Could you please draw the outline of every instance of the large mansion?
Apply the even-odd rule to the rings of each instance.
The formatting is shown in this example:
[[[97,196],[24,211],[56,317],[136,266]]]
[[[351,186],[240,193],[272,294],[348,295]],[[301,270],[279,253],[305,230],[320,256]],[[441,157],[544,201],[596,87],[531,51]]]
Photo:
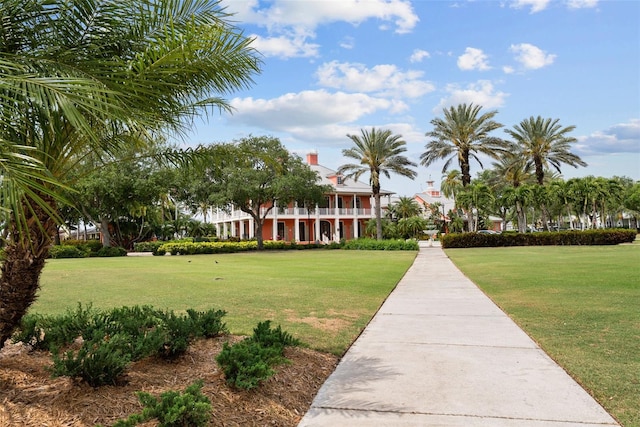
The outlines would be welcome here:
[[[325,202],[313,210],[291,204],[287,206],[276,206],[268,213],[263,226],[263,240],[280,240],[300,242],[339,240],[343,238],[347,240],[363,236],[366,222],[375,216],[373,210],[374,202],[369,185],[343,177],[335,171],[318,164],[318,153],[309,153],[307,157],[307,163],[320,177],[320,184],[332,186],[332,191],[325,195]],[[254,220],[247,214],[239,210],[229,212],[215,211],[210,222],[216,225],[217,236],[248,238],[256,237]],[[380,195],[390,197],[392,192],[382,190]]]

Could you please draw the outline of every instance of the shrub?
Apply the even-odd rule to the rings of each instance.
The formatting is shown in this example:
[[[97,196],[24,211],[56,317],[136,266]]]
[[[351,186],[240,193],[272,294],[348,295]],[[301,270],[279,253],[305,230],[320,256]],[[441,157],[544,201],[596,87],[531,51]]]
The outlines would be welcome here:
[[[493,247],[514,246],[572,245],[611,245],[632,242],[636,236],[636,230],[618,229],[600,230],[522,233],[506,232],[499,234],[465,233],[453,233],[442,236],[441,243],[443,248]]]
[[[275,371],[270,366],[282,360],[281,351],[279,348],[271,347],[264,347],[260,343],[247,339],[242,341],[231,346],[225,343],[222,350],[216,359],[222,370],[229,385],[241,389],[251,389],[257,387],[261,382],[273,375]]]
[[[79,246],[63,245],[55,245],[50,248],[49,253],[49,257],[54,259],[69,258],[80,258],[89,257],[90,251]]]
[[[98,333],[93,340],[83,342],[82,347],[76,352],[70,349],[61,356],[56,348],[53,352],[53,366],[50,368],[53,376],[67,376],[73,378],[79,377],[93,387],[105,385],[115,385],[118,377],[122,375],[130,361],[130,356],[123,351],[129,338],[119,335],[110,336]]]
[[[77,338],[82,336],[83,331],[87,330],[97,312],[89,305],[84,308],[80,302],[74,312],[68,309],[63,315],[45,317],[37,314],[24,316],[17,332],[12,338],[12,342],[22,342],[31,346],[36,349],[50,350],[55,347],[62,347],[70,344]]]
[[[300,345],[300,341],[296,339],[289,333],[282,331],[280,324],[275,330],[270,327],[270,322],[268,319],[267,321],[261,322],[254,328],[252,337],[250,339],[266,347],[275,347],[296,346]]]
[[[194,338],[216,336],[227,332],[226,326],[221,319],[227,313],[221,310],[211,310],[200,312],[191,309],[187,310],[187,314],[177,315],[173,312],[156,310],[149,306],[140,306],[116,308],[109,311],[95,311],[89,306],[84,309],[80,303],[75,311],[67,311],[66,315],[45,317],[38,315],[29,315],[24,317],[20,328],[13,338],[13,342],[24,342],[36,348],[50,350],[54,356],[54,365],[52,372],[57,376],[80,377],[93,386],[113,384],[129,363],[147,356],[156,354],[166,358],[175,358],[184,353]],[[82,347],[78,350],[68,350],[61,355],[61,350],[73,343],[77,338],[82,338]]]
[[[203,312],[196,311],[192,309],[188,309],[187,314],[193,323],[193,329],[196,335],[195,336],[209,338],[228,333],[228,329],[222,319],[226,314],[226,312],[222,310],[213,310],[213,309]]]
[[[202,427],[207,425],[211,417],[211,404],[209,399],[200,392],[203,384],[201,380],[194,383],[185,389],[184,393],[180,393],[175,391],[168,391],[161,394],[159,399],[145,392],[138,392],[137,395],[144,408],[141,414],[135,414],[124,420],[119,421],[112,427],[131,427],[155,418],[159,420],[158,427]]]
[[[408,240],[397,239],[391,240],[379,240],[367,238],[361,238],[348,241],[344,244],[343,249],[348,250],[406,250],[417,251],[419,248],[417,240],[412,239]]]
[[[127,252],[125,248],[119,247],[103,247],[97,251],[95,256],[100,257],[111,257],[126,256]]]
[[[275,329],[270,328],[270,321],[259,322],[254,330],[252,336],[232,346],[225,343],[221,352],[216,359],[222,370],[229,385],[242,389],[251,389],[256,387],[264,380],[274,374],[273,365],[286,361],[283,355],[285,346],[296,346],[301,343],[288,333],[281,330],[280,325]]]

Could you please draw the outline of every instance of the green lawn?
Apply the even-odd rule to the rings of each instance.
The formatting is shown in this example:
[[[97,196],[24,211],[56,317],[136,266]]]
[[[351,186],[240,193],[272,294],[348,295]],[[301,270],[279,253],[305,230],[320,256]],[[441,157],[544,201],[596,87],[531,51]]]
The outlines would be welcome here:
[[[535,247],[452,249],[445,251],[456,265],[516,321],[553,358],[579,382],[615,417],[626,427],[640,426],[640,244],[631,245],[583,247]]]
[[[225,320],[232,334],[250,334],[257,323],[264,320],[272,320],[274,326],[278,325],[313,348],[341,355],[362,330],[414,260],[416,252],[389,251],[301,250],[293,251],[185,256],[66,259],[48,260],[43,273],[39,296],[30,313],[54,314],[75,308],[79,302],[99,308],[139,305],[150,305],[161,309],[184,310],[191,307],[200,310],[213,308],[228,311]]]

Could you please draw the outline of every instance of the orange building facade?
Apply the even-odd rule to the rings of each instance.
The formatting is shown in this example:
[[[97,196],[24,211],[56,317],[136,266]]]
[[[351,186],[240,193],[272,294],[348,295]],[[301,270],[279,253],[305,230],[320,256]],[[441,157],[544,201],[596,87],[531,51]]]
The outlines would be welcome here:
[[[291,204],[287,206],[276,206],[268,213],[263,226],[263,240],[281,240],[301,243],[338,241],[342,239],[348,240],[364,236],[366,222],[374,216],[374,202],[369,185],[343,177],[335,171],[318,164],[318,153],[309,153],[307,157],[307,164],[320,176],[320,184],[332,186],[332,191],[326,194],[324,203],[314,209],[308,209]],[[229,213],[221,210],[213,213],[211,222],[216,226],[217,235],[221,237],[254,238],[256,229],[255,222],[249,215],[239,210],[233,210]],[[394,193],[382,190],[381,195],[388,196]],[[261,217],[267,207],[263,207]]]

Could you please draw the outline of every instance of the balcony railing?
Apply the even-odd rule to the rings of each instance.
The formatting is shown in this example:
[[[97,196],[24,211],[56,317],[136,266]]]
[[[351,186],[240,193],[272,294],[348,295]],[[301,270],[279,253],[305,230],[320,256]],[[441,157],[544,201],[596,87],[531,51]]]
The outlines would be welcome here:
[[[282,208],[277,210],[277,218],[292,218],[297,217],[301,219],[309,218],[313,219],[319,216],[323,219],[332,218],[336,218],[336,208],[318,208],[317,210],[309,211],[305,208]],[[239,210],[235,210],[229,213],[221,212],[214,213],[211,218],[212,222],[230,221],[239,220],[246,220],[251,219],[249,215]],[[337,217],[354,218],[352,217],[367,218],[373,215],[373,209],[337,208]],[[271,209],[266,218],[273,218],[276,213],[276,209]],[[265,213],[266,209],[262,208],[260,214],[262,217]]]

